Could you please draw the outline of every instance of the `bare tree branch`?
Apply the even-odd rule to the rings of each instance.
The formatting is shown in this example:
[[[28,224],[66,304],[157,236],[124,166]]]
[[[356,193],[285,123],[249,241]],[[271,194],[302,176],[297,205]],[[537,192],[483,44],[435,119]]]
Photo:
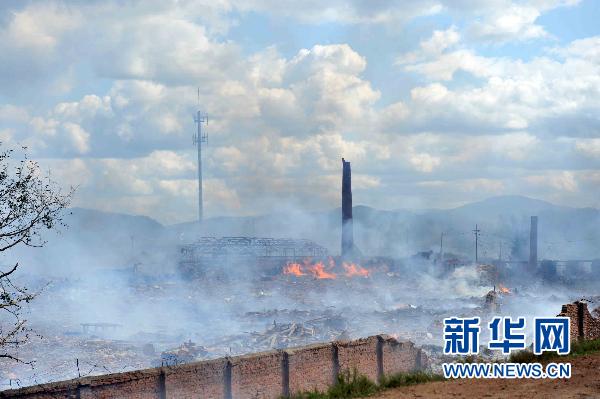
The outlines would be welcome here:
[[[15,163],[12,150],[4,150],[0,148],[0,252],[6,251],[21,244],[32,247],[40,247],[46,243],[42,236],[45,230],[51,230],[63,225],[62,214],[69,204],[73,193],[73,189],[64,194],[48,176],[43,176],[37,163],[29,160],[25,153],[21,160]],[[30,364],[16,355],[18,347],[29,339],[30,331],[21,314],[24,305],[32,301],[39,293],[31,293],[25,288],[14,284],[11,278],[19,266],[17,263],[6,271],[0,270],[0,358]]]

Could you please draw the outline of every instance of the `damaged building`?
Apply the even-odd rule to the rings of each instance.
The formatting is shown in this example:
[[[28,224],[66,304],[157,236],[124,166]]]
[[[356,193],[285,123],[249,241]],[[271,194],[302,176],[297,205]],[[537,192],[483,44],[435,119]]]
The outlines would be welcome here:
[[[219,275],[224,266],[249,268],[259,275],[273,275],[279,273],[284,265],[289,262],[296,262],[306,258],[324,258],[328,256],[328,252],[326,248],[310,240],[304,239],[249,237],[201,237],[194,243],[183,245],[179,248],[180,257],[179,266],[181,272],[186,276],[197,277],[208,275]]]

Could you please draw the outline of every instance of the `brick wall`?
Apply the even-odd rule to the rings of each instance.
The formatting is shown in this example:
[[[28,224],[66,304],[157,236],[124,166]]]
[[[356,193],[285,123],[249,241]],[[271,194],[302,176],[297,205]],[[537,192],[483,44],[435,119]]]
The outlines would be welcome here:
[[[235,357],[231,359],[231,389],[232,397],[236,399],[265,398],[277,398],[283,394],[283,380],[282,367],[283,355],[282,351],[271,351],[261,353]]]
[[[69,381],[45,384],[28,387],[16,390],[0,392],[0,398],[38,399],[77,399],[78,393],[78,383],[74,380]]]
[[[379,335],[367,338],[350,341],[340,341],[335,343],[338,349],[338,358],[340,371],[351,370],[357,369],[358,373],[366,376],[373,381],[378,381],[380,372],[378,364],[378,355]]]
[[[130,372],[91,377],[86,383],[81,385],[79,397],[82,399],[110,399],[118,397],[121,399],[164,399],[164,370],[157,368]]]
[[[407,372],[421,369],[426,367],[426,358],[422,358],[422,351],[418,348],[416,348],[412,342],[408,341],[400,342],[390,337],[384,336],[382,338],[382,353],[383,359],[382,361],[383,373],[387,375],[395,374],[401,372]]]
[[[565,317],[570,317],[570,332],[572,340],[581,339],[589,340],[594,339],[600,339],[600,319],[596,318],[591,315],[585,302],[576,301],[575,303],[563,305],[561,312],[558,316]]]
[[[332,383],[337,374],[333,367],[335,346],[332,344],[322,344],[286,350],[288,354],[289,386],[289,391],[292,393],[304,391],[311,391],[316,389],[320,391],[326,390]]]
[[[228,359],[217,359],[208,361],[187,364],[166,368],[165,375],[165,389],[167,398],[189,399],[206,398],[224,398],[225,394],[225,377],[228,364]]]
[[[561,313],[556,316],[563,317],[570,317],[570,334],[571,340],[577,339],[580,335],[579,331],[578,312],[578,307],[577,303],[568,304],[562,305]]]
[[[339,371],[355,370],[376,382],[382,375],[425,368],[427,361],[426,356],[410,342],[399,342],[389,336],[374,336],[368,338],[307,346],[303,347],[186,364],[172,367],[165,367],[77,379],[14,390],[0,392],[0,398],[37,399],[189,399],[193,398],[214,399],[253,399],[258,398],[273,399],[296,392],[315,389],[326,390],[333,382]]]

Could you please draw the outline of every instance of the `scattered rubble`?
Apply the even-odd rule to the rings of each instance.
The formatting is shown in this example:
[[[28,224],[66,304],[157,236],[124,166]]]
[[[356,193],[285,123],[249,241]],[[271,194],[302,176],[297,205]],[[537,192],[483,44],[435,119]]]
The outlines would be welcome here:
[[[273,349],[278,349],[303,345],[313,342],[324,342],[347,338],[349,338],[345,329],[340,330],[330,327],[333,323],[327,319],[323,319],[319,321],[308,322],[304,324],[296,322],[280,324],[273,322],[273,325],[261,333],[255,332],[251,333],[252,337],[250,344],[255,347]]]
[[[177,348],[161,352],[161,365],[174,365],[200,360],[206,357],[209,353],[204,346],[198,345],[190,340],[190,341],[184,343]]]

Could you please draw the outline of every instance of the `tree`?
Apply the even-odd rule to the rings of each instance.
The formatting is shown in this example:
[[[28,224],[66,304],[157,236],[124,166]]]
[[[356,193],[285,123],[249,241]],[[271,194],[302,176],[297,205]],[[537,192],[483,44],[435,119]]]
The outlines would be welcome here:
[[[19,245],[34,247],[41,247],[46,243],[41,234],[46,230],[51,230],[63,224],[63,214],[70,202],[74,190],[63,193],[51,179],[49,174],[43,175],[38,164],[28,159],[26,153],[26,148],[23,148],[23,155],[19,162],[14,160],[13,150],[0,149],[0,252],[7,251]],[[29,338],[30,331],[21,315],[23,306],[33,300],[37,294],[15,284],[11,279],[19,266],[18,263],[0,272],[0,358],[23,361],[14,354],[16,349]]]

